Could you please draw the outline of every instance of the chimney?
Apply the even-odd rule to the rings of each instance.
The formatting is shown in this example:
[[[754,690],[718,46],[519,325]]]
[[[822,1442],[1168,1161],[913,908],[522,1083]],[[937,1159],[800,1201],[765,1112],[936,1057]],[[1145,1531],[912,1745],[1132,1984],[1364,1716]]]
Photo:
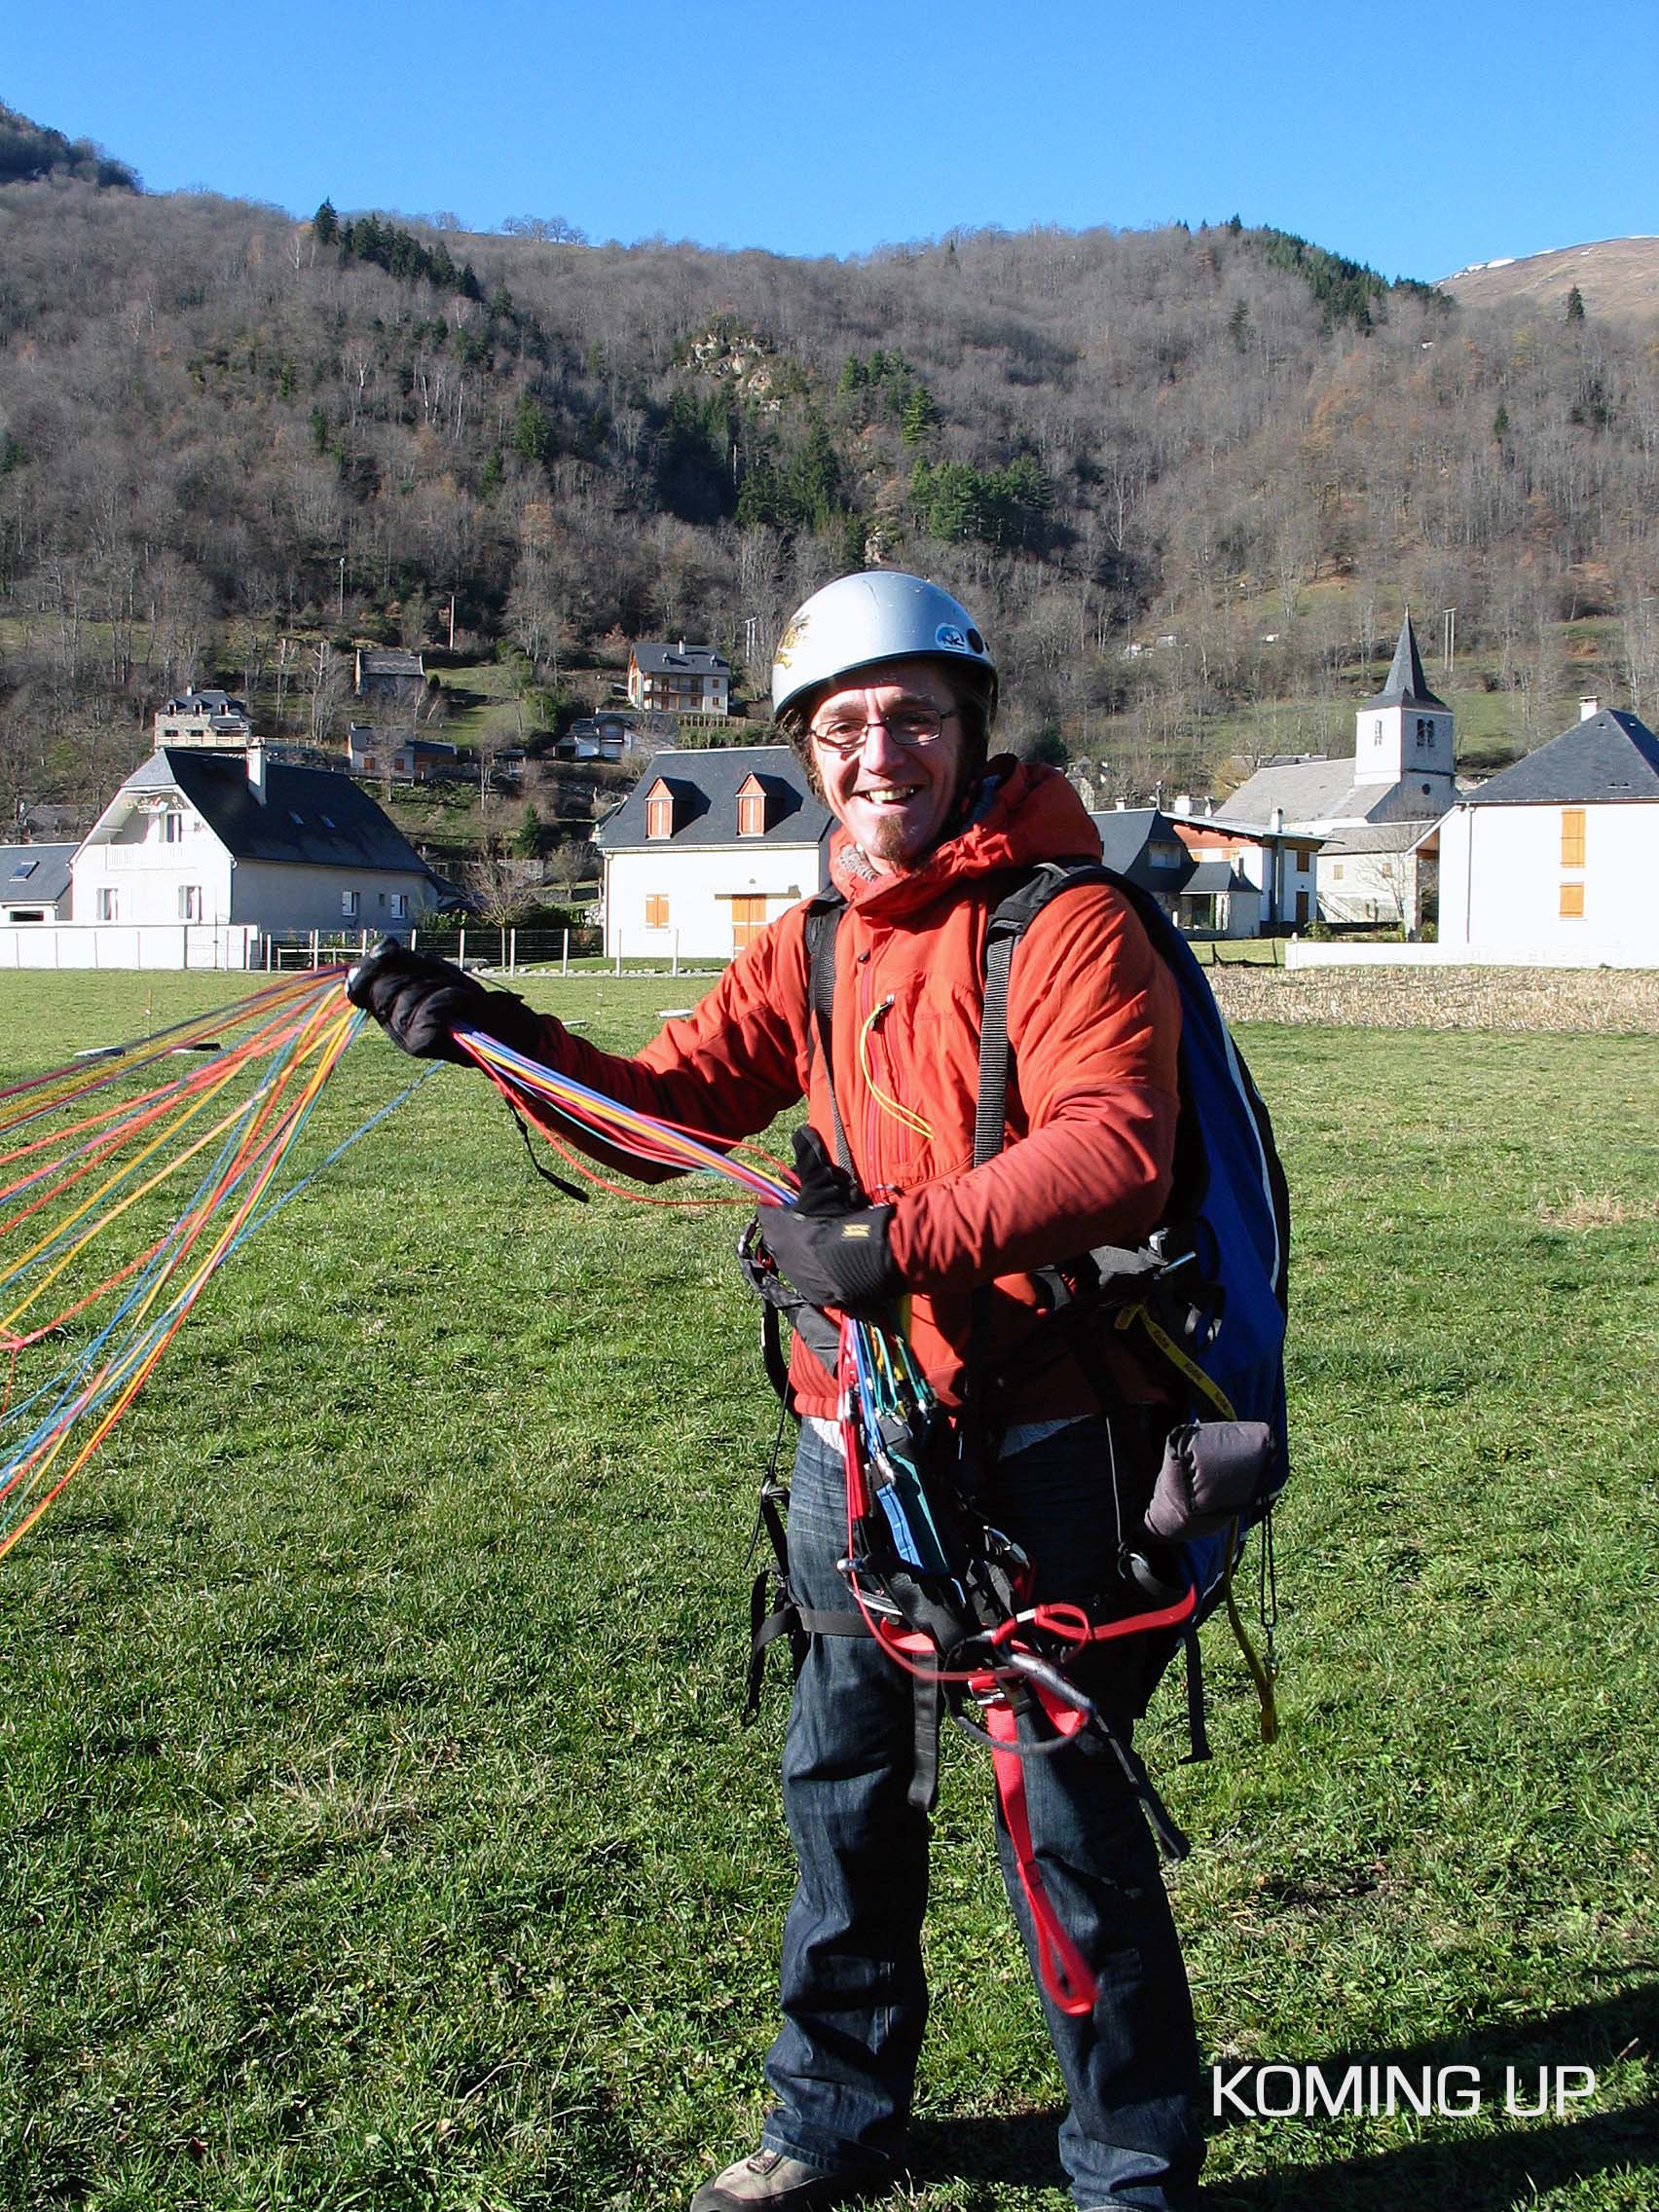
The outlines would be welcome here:
[[[1177,817],[1190,817],[1193,812],[1193,802],[1189,793],[1181,793],[1174,797],[1170,811]]]
[[[1284,828],[1284,809],[1276,804],[1272,810],[1271,826],[1272,832],[1275,836],[1282,835]]]
[[[1599,697],[1592,695],[1581,698],[1579,704],[1579,714],[1581,721],[1591,719],[1601,711]]]
[[[684,639],[681,638],[678,645],[678,652],[680,657],[683,658],[686,651],[686,643]]]
[[[253,795],[260,805],[266,804],[266,761],[265,749],[260,743],[250,743],[246,749],[246,770],[248,783]]]

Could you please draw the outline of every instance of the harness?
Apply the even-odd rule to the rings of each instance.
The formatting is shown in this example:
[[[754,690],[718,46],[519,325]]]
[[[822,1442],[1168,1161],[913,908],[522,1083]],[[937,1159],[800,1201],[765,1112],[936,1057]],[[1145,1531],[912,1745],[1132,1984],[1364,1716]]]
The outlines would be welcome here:
[[[1038,1274],[1047,1311],[1070,1337],[1081,1320],[1110,1326],[1233,1431],[1223,1446],[1177,1429],[1153,1499],[1164,1498],[1162,1527],[1127,1527],[1113,1450],[1112,1482],[1124,1540],[1118,1587],[1089,1605],[1033,1603],[1030,1561],[979,1509],[980,1470],[988,1464],[985,1406],[971,1394],[966,1419],[951,1421],[909,1358],[902,1334],[842,1317],[838,1326],[781,1283],[753,1223],[739,1249],[762,1304],[762,1344],[769,1378],[789,1403],[778,1322],[782,1313],[837,1379],[848,1501],[848,1549],[841,1566],[853,1606],[833,1611],[801,1606],[789,1584],[787,1489],[774,1468],[761,1490],[755,1540],[767,1536],[774,1557],[754,1579],[746,1722],[756,1717],[767,1650],[787,1638],[797,1675],[815,1637],[870,1636],[914,1683],[912,1806],[931,1811],[937,1796],[940,1714],[990,1747],[1001,1807],[1036,1930],[1041,1978],[1059,2009],[1086,2013],[1094,2003],[1094,1979],[1047,1900],[1033,1854],[1022,1771],[1025,1758],[1055,1753],[1088,1731],[1107,1743],[1169,1858],[1190,1849],[1130,1745],[1068,1672],[1093,1644],[1149,1638],[1163,1659],[1184,1640],[1193,1756],[1208,1757],[1196,1627],[1211,1597],[1162,1530],[1222,1536],[1225,1600],[1271,1714],[1271,1675],[1251,1650],[1231,1593],[1240,1516],[1257,1504],[1267,1479],[1267,1424],[1239,1422],[1191,1350],[1217,1322],[1173,1223],[1143,1251],[1105,1248]],[[1013,952],[1043,904],[1075,882],[1121,880],[1095,864],[1048,864],[1027,876],[994,908],[988,927],[973,1164],[992,1160],[1004,1143],[1009,1079],[1008,990]],[[811,1043],[826,1064],[837,1160],[854,1171],[830,1061],[836,937],[845,903],[833,891],[812,902],[806,918]],[[980,1375],[988,1294],[978,1295],[970,1328],[969,1383]]]

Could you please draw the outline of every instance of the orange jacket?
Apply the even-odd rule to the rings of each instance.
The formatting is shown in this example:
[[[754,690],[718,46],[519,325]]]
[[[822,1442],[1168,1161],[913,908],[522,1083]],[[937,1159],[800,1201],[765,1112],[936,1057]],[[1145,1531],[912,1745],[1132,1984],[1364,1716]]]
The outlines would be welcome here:
[[[947,1404],[960,1401],[975,1288],[993,1284],[986,1349],[1001,1418],[1026,1419],[1091,1410],[1095,1399],[1059,1347],[1036,1356],[1034,1290],[1024,1272],[1105,1243],[1135,1243],[1155,1227],[1168,1194],[1177,1105],[1176,1063],[1180,1017],[1176,987],[1126,902],[1107,885],[1078,887],[1041,911],[1012,962],[1008,1015],[1011,1060],[1006,1149],[978,1169],[972,1165],[985,941],[989,915],[1022,869],[1045,858],[1099,858],[1099,839],[1069,784],[1051,768],[995,760],[976,818],[911,873],[877,876],[838,830],[831,842],[830,875],[848,902],[838,932],[831,1046],[835,1094],[858,1174],[872,1202],[894,1205],[889,1250],[912,1295],[909,1337],[921,1364]],[[792,908],[736,958],[690,1016],[674,1020],[634,1059],[607,1055],[561,1030],[556,1054],[562,1071],[647,1112],[727,1142],[756,1133],[804,1093],[813,1125],[835,1150],[823,1056],[810,1044],[804,905]],[[790,1376],[798,1412],[833,1417],[834,1384],[796,1338]]]

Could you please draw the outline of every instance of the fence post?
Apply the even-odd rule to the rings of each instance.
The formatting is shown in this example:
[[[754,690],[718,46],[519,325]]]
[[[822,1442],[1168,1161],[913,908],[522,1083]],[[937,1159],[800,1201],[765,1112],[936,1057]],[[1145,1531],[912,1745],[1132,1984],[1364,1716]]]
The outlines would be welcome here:
[[[677,977],[679,974],[680,946],[680,933],[677,928],[673,937],[673,944],[671,974]]]
[[[500,947],[498,965],[498,971],[507,967],[507,932],[503,925],[500,930]]]
[[[458,931],[458,964],[463,971],[465,966],[465,928],[462,924]]]
[[[310,966],[314,972],[320,965],[319,940],[319,931],[314,928],[311,931],[310,953]]]
[[[508,971],[510,976],[516,977],[516,926],[508,932]]]
[[[615,963],[614,973],[619,978],[622,970],[621,934],[619,930],[616,940]]]
[[[563,932],[562,962],[561,973],[565,976],[569,976],[570,946],[570,931],[567,926]]]

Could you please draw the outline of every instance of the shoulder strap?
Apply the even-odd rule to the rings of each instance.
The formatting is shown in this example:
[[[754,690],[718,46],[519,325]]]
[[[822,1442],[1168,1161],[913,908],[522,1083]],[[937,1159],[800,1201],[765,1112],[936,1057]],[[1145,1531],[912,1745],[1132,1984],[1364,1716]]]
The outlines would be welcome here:
[[[809,1043],[815,1041],[822,1056],[828,1084],[838,1164],[850,1173],[854,1170],[851,1152],[835,1093],[831,1051],[832,1018],[836,965],[836,940],[845,903],[840,894],[832,890],[817,896],[808,906],[804,933],[809,964]]]
[[[1094,882],[1119,883],[1117,876],[1100,863],[1084,861],[1040,863],[993,910],[988,927],[973,1164],[982,1165],[1002,1151],[1005,1131],[1010,1058],[1008,1029],[1008,984],[1013,952],[1034,919],[1053,897],[1077,884]]]

